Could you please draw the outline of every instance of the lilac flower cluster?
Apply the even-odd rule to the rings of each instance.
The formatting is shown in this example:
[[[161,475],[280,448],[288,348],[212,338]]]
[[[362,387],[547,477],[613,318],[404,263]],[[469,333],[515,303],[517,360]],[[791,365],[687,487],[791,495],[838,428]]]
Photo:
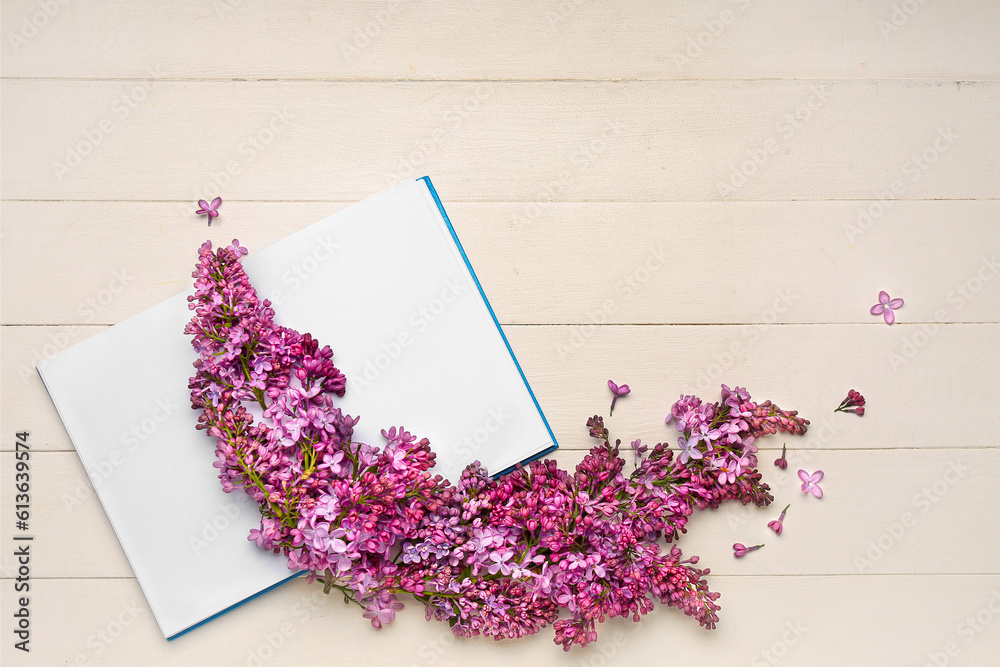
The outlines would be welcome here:
[[[808,422],[769,403],[754,404],[745,389],[723,387],[722,402],[710,404],[688,395],[674,404],[669,419],[681,433],[679,454],[662,442],[651,447],[633,442],[634,469],[628,473],[618,440],[612,442],[600,416],[587,420],[591,435],[599,441],[572,473],[559,468],[554,461],[537,461],[495,480],[477,462],[467,467],[455,485],[432,473],[435,457],[429,442],[397,427],[382,431],[381,448],[354,441],[355,418],[342,413],[334,400],[345,392],[345,377],[332,363],[332,351],[309,336],[275,324],[269,301],[259,299],[238,261],[247,251],[236,242],[214,253],[209,242],[202,246],[190,306],[196,314],[186,328],[200,357],[190,383],[192,406],[202,412],[198,426],[216,439],[217,467],[225,491],[244,490],[260,504],[261,524],[248,537],[260,547],[286,555],[290,569],[300,569],[359,604],[376,629],[393,620],[402,605],[396,595],[409,594],[424,604],[427,618],[447,621],[456,635],[507,638],[529,635],[552,623],[556,642],[566,649],[596,640],[596,624],[616,615],[638,620],[658,602],[681,609],[708,629],[716,626],[719,594],[709,591],[696,557],[684,558],[678,547],[665,545],[683,534],[692,511],[716,506],[728,499],[763,505],[773,500],[757,471],[755,439],[778,430],[802,434]]]
[[[865,408],[866,400],[862,394],[853,389],[850,389],[847,396],[834,411],[845,412],[853,412],[861,417],[865,414]]]
[[[756,469],[758,462],[755,441],[764,435],[773,434],[779,430],[795,435],[805,434],[809,421],[797,416],[797,411],[784,411],[767,401],[759,405],[751,400],[745,388],[736,387],[732,389],[723,384],[720,403],[703,403],[699,397],[683,395],[672,407],[665,421],[668,425],[672,423],[683,434],[678,438],[679,462],[696,468],[704,476],[716,478],[716,484],[711,486],[711,495],[706,501],[697,503],[698,509],[717,508],[722,501],[734,499],[761,505],[771,501],[768,494],[766,502],[762,500],[768,487],[761,483],[761,475]]]

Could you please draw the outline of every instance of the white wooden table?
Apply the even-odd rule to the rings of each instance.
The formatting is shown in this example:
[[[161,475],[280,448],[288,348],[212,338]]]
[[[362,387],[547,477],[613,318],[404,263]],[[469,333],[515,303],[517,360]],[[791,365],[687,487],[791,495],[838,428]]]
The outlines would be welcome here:
[[[3,0],[2,61],[2,657],[5,665],[170,664],[591,665],[993,665],[1000,651],[1000,524],[997,515],[1000,306],[1000,6],[992,0],[806,3],[789,1],[336,2]],[[405,176],[430,174],[562,446],[557,459],[572,466],[590,445],[583,422],[609,404],[608,377],[633,387],[609,423],[618,438],[672,439],[662,417],[681,392],[717,398],[718,383],[739,384],[813,420],[807,437],[763,440],[762,467],[777,506],[753,511],[736,506],[696,516],[680,545],[714,570],[709,584],[722,593],[721,624],[709,633],[675,610],[660,608],[640,623],[608,622],[595,645],[563,655],[547,630],[524,641],[456,640],[412,603],[389,628],[377,633],[357,612],[300,581],[273,592],[171,643],[163,640],[61,423],[32,368],[35,361],[184,289],[200,242],[239,239],[253,251]],[[14,650],[13,433],[31,431],[33,466],[30,654]],[[867,312],[882,289],[907,301],[892,328]],[[794,473],[800,467],[826,470],[823,500],[802,496]],[[831,412],[851,387],[869,399],[864,418]],[[196,199],[223,195],[222,217],[210,228],[194,213]],[[765,527],[787,501],[792,504],[780,539]],[[768,546],[740,561],[731,556],[735,541]],[[784,441],[791,447],[787,472],[770,465]]]

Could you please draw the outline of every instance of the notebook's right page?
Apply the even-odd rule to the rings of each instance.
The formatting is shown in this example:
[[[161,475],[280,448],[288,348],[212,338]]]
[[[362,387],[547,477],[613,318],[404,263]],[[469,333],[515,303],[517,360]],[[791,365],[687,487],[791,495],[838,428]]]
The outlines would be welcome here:
[[[298,232],[244,261],[247,272],[259,293],[272,299],[278,323],[309,333],[334,349],[334,361],[348,377],[347,392],[340,405],[346,413],[362,418],[356,429],[358,440],[379,444],[380,430],[401,425],[419,437],[427,437],[438,456],[436,472],[455,480],[465,464],[478,459],[492,475],[552,449],[556,443],[451,229],[427,180],[407,180]]]

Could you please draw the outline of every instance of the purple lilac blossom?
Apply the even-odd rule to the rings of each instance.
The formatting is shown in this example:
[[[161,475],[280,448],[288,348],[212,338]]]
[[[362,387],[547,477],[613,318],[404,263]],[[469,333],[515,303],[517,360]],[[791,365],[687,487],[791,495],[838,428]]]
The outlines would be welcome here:
[[[802,434],[809,422],[768,402],[754,403],[745,389],[723,387],[722,401],[710,403],[685,395],[671,407],[667,423],[674,422],[683,442],[680,451],[665,444],[634,445],[635,469],[627,474],[619,440],[612,442],[601,416],[588,419],[589,434],[599,441],[571,472],[559,468],[555,461],[535,461],[495,480],[476,462],[464,469],[455,484],[433,473],[435,457],[428,441],[396,426],[383,431],[379,446],[355,440],[357,418],[343,413],[336,402],[346,391],[346,379],[333,363],[333,352],[308,335],[275,324],[271,303],[258,297],[238,260],[248,252],[236,242],[213,252],[209,242],[202,246],[189,308],[196,311],[186,330],[199,357],[190,384],[192,406],[201,412],[197,427],[215,439],[219,479],[226,492],[244,491],[258,503],[262,522],[248,535],[259,547],[285,555],[290,569],[308,570],[310,578],[356,602],[376,629],[392,621],[403,606],[395,596],[405,592],[424,605],[427,618],[447,621],[457,636],[523,637],[552,624],[556,642],[566,650],[596,640],[598,623],[615,616],[637,620],[654,609],[655,602],[678,608],[707,628],[716,627],[719,594],[709,590],[696,556],[685,559],[673,541],[685,532],[689,515],[731,500],[765,506],[773,500],[758,471],[754,440],[777,431]],[[256,420],[245,404],[257,404],[264,413]]]

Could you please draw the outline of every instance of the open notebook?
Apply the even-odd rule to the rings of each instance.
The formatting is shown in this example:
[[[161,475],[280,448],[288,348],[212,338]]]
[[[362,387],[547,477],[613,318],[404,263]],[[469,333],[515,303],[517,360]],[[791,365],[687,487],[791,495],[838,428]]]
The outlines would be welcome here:
[[[419,437],[428,437],[438,455],[436,471],[454,480],[464,466],[478,458],[492,474],[555,449],[556,442],[502,332],[429,179],[406,180],[290,236],[244,259],[244,266],[259,294],[273,301],[278,323],[310,334],[334,349],[334,361],[349,378],[341,408],[360,419],[356,439],[379,446],[381,429],[402,425]],[[292,577],[282,556],[259,550],[246,536],[259,520],[255,504],[243,493],[223,494],[214,466],[214,441],[195,428],[197,413],[190,408],[187,385],[195,355],[183,328],[193,313],[187,309],[187,290],[39,363],[38,371],[83,462],[165,637],[174,637]],[[192,269],[197,259],[197,248],[191,248]]]

